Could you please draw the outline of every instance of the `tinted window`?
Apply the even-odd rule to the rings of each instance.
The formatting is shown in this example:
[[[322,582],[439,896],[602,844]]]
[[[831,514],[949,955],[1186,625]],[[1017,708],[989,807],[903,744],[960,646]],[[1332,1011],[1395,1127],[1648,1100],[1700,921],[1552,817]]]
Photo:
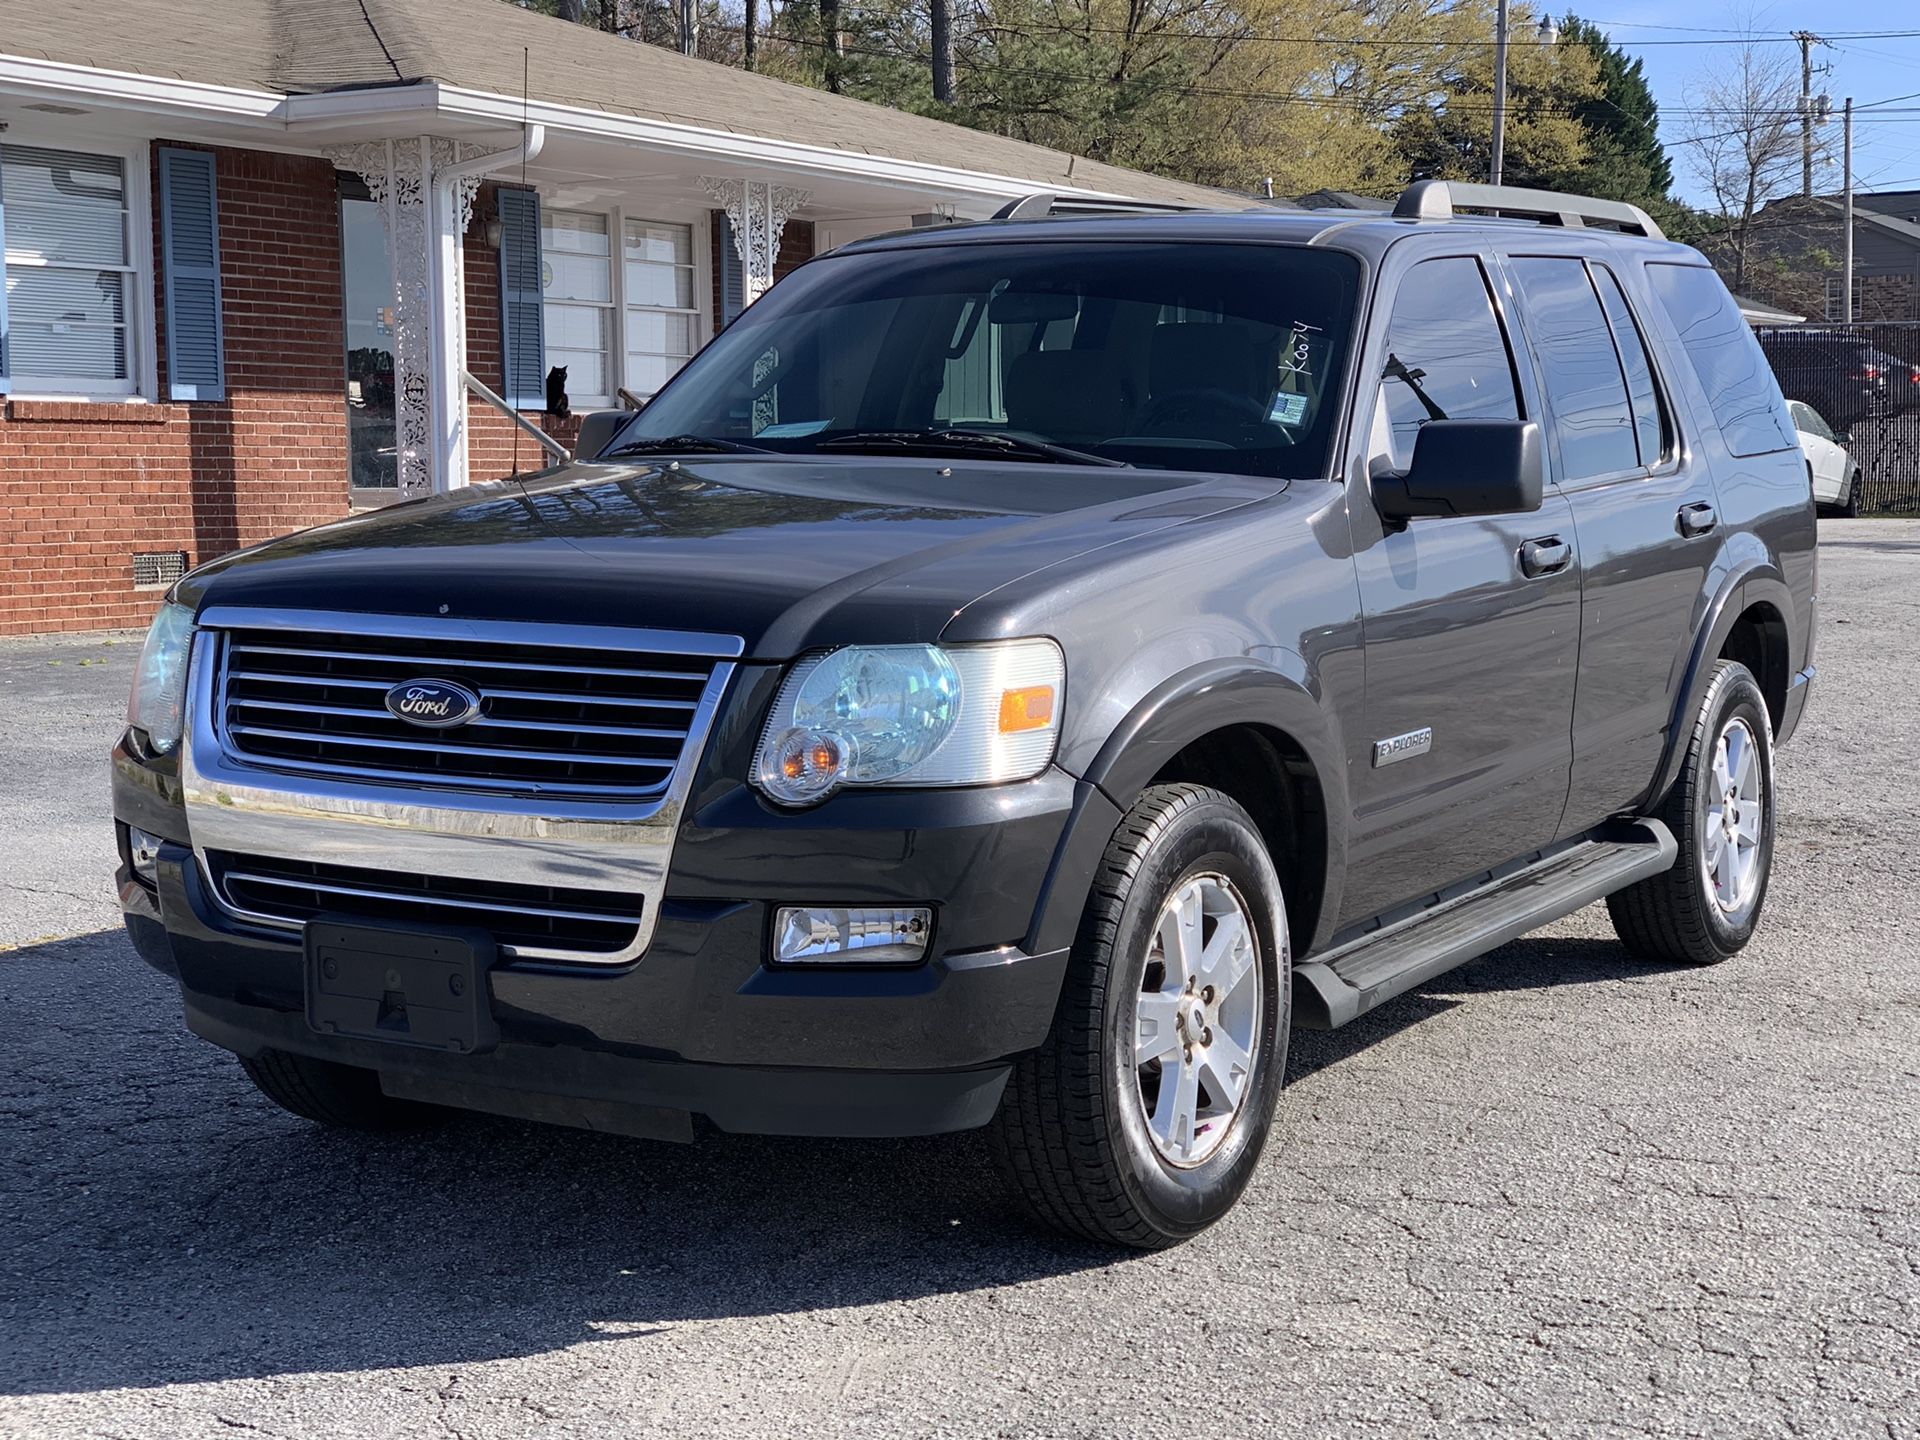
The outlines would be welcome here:
[[[1656,263],[1646,266],[1654,291],[1666,308],[1704,390],[1716,422],[1731,453],[1742,457],[1796,447],[1778,386],[1755,337],[1719,277],[1709,268]]]
[[[1669,438],[1648,351],[1616,275],[1605,266],[1592,265],[1595,283],[1613,332],[1623,370],[1626,375],[1641,463],[1650,467],[1661,461],[1669,447]]]
[[[781,453],[910,453],[939,443],[928,431],[985,431],[1009,459],[1025,459],[1016,442],[1036,440],[1138,465],[1299,478],[1324,475],[1361,272],[1352,256],[1294,246],[1206,243],[1068,243],[1024,240],[851,250],[810,263],[747,309],[666,387],[620,436],[620,443],[692,434],[734,441]]]
[[[1401,282],[1392,307],[1373,452],[1388,454],[1395,469],[1408,468],[1419,428],[1430,419],[1494,418],[1519,419],[1520,412],[1509,353],[1480,264],[1472,258],[1429,259],[1413,267]]]
[[[1560,458],[1560,479],[1567,481],[1633,470],[1639,461],[1627,388],[1613,338],[1582,259],[1525,257],[1514,260],[1513,269],[1524,297]]]

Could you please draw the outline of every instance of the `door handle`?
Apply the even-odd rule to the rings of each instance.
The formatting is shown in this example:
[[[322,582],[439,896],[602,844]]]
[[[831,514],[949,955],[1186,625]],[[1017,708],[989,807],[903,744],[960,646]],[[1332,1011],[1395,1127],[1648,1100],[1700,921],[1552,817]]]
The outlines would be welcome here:
[[[1572,561],[1572,547],[1557,535],[1528,539],[1519,549],[1519,558],[1522,571],[1526,576],[1536,578],[1564,571]]]
[[[1681,535],[1690,537],[1705,534],[1714,529],[1718,522],[1717,511],[1713,505],[1702,502],[1682,506],[1678,513],[1678,521]]]

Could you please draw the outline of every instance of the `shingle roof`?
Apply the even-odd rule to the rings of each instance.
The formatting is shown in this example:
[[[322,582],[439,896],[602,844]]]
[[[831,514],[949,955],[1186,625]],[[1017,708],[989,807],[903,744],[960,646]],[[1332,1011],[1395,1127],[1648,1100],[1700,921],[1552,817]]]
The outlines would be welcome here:
[[[189,6],[178,0],[91,0],[85,5],[40,4],[13,6],[0,37],[0,51],[92,67],[294,94],[430,80],[509,96],[521,94],[523,53],[529,62],[528,92],[532,99],[740,134],[1011,177],[1046,187],[1086,188],[1157,201],[1256,204],[1246,197],[1143,174],[1003,137],[799,86],[593,31],[494,0],[221,0],[213,7]]]

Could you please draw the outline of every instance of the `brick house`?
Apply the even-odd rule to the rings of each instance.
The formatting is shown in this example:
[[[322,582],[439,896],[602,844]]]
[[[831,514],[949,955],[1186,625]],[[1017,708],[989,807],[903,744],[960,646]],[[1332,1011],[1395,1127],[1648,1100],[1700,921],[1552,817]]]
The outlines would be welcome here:
[[[1772,201],[1755,214],[1749,244],[1746,293],[1772,306],[1824,320],[1842,319],[1841,267],[1844,207],[1838,198],[1794,196]],[[1856,195],[1854,233],[1854,319],[1865,322],[1920,321],[1920,221],[1915,192]],[[1709,244],[1703,247],[1731,278],[1731,257]]]
[[[214,11],[161,0],[102,0],[86,7],[13,6],[0,33],[0,225],[6,277],[0,325],[0,634],[140,624],[181,568],[353,509],[541,467],[572,427],[546,410],[548,372],[561,367],[572,412],[640,403],[771,280],[825,248],[885,229],[980,216],[1032,191],[1218,204],[1223,195],[626,42],[492,0],[226,0]]]

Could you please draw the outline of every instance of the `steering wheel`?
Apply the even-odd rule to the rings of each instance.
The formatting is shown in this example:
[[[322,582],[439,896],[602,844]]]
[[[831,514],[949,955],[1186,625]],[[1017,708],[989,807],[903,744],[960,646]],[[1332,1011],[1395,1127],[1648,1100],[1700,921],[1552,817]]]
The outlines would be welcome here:
[[[1207,422],[1229,426],[1263,424],[1267,418],[1264,407],[1250,396],[1216,387],[1196,387],[1171,392],[1150,400],[1133,421],[1133,429],[1151,434],[1170,422],[1184,422],[1189,425]]]

